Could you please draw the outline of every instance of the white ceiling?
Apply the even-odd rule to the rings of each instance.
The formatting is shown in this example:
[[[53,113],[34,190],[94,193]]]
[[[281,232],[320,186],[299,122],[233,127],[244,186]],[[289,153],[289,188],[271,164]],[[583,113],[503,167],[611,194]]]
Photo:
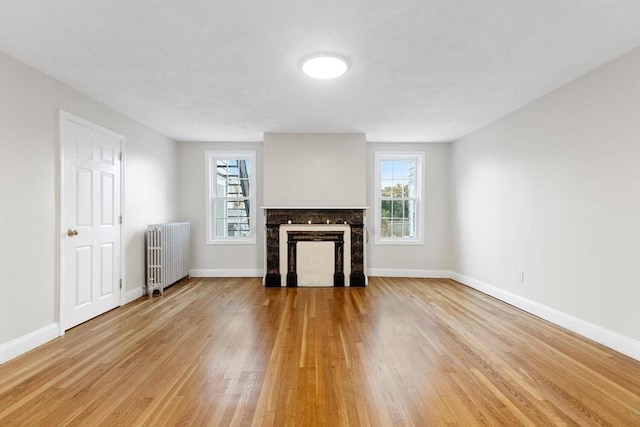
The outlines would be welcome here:
[[[170,137],[182,141],[261,141],[265,132],[365,132],[369,141],[412,141],[443,142],[455,140],[516,109],[640,45],[640,0],[394,1],[249,1],[139,0],[29,1],[0,0],[0,49]],[[344,76],[331,82],[308,79],[299,69],[300,58],[319,51],[332,51],[349,57],[353,68]]]

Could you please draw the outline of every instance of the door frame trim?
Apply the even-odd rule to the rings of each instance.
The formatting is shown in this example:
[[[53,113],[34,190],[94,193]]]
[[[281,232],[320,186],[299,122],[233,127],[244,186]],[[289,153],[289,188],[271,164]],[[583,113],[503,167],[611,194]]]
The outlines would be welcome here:
[[[66,120],[71,120],[77,122],[101,132],[114,136],[120,140],[120,152],[122,156],[120,162],[120,214],[122,221],[120,228],[120,245],[119,249],[120,267],[120,279],[124,285],[120,288],[119,305],[123,305],[123,299],[125,284],[123,278],[126,274],[126,262],[124,238],[125,234],[125,190],[124,182],[125,176],[125,159],[126,139],[123,135],[62,109],[58,109],[58,146],[59,150],[58,163],[58,181],[57,185],[58,201],[57,217],[58,228],[57,233],[58,253],[56,257],[57,267],[57,278],[56,282],[58,298],[58,336],[65,335],[64,320],[64,289],[62,285],[64,274],[64,233],[65,227],[63,223],[65,216],[65,195],[64,191],[65,175],[64,167],[65,163],[65,143],[63,136]]]

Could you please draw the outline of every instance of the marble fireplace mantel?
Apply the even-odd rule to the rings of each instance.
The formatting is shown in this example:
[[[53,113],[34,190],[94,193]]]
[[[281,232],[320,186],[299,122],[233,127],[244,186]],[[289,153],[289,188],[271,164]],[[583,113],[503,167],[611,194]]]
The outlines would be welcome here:
[[[366,208],[362,207],[270,207],[264,207],[266,220],[266,244],[267,272],[263,282],[266,287],[281,287],[282,279],[280,268],[280,226],[289,224],[306,225],[349,225],[351,238],[350,243],[351,247],[350,272],[350,286],[357,287],[362,287],[366,285],[366,278],[364,274],[364,212]]]

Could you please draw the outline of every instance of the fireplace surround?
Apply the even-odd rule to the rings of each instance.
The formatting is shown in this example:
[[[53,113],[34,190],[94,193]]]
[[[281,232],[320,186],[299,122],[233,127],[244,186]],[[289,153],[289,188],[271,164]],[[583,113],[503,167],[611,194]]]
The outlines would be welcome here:
[[[282,287],[282,275],[280,269],[280,226],[287,224],[315,224],[319,225],[344,224],[349,225],[351,238],[350,243],[351,247],[350,266],[351,273],[349,279],[350,286],[357,287],[362,287],[366,285],[366,278],[364,274],[364,208],[265,208],[266,222],[266,258],[267,270],[264,282],[265,287]],[[287,287],[294,287],[298,284],[293,279],[287,281]],[[340,280],[334,281],[334,286],[340,286]]]

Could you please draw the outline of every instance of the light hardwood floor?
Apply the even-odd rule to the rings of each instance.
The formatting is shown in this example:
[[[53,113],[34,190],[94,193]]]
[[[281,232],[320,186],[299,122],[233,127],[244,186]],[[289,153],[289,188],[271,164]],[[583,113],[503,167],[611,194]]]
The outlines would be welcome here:
[[[0,426],[100,426],[231,426],[354,426],[595,425],[640,426],[640,363],[550,324],[450,280],[371,278],[368,288],[317,288],[263,289],[260,279],[194,279],[171,286],[163,297],[143,298],[69,330],[66,335],[0,366]]]

